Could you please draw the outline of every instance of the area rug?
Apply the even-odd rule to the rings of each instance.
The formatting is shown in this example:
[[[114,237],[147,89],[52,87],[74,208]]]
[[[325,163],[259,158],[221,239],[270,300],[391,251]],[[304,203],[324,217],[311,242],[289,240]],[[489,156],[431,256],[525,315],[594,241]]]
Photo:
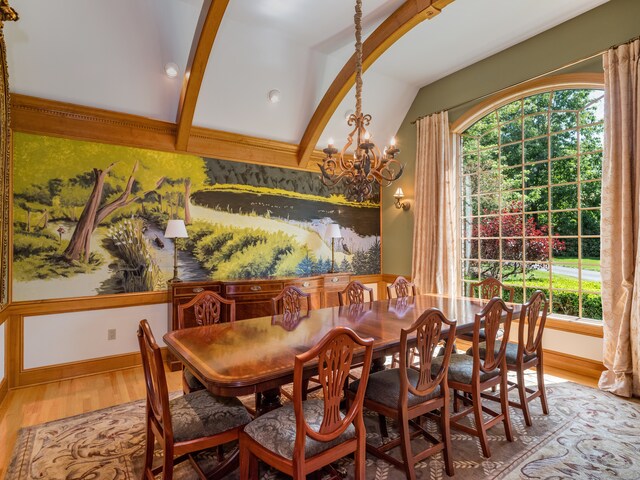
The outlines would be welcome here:
[[[640,480],[640,402],[625,400],[594,389],[550,377],[547,388],[551,414],[543,416],[538,400],[532,404],[533,427],[526,427],[521,412],[512,408],[511,413],[515,442],[507,442],[501,425],[489,430],[492,457],[485,460],[476,438],[454,430],[452,438],[455,474],[456,479],[554,479],[609,479]],[[31,480],[35,479],[64,480],[88,479],[95,480],[131,480],[140,478],[144,445],[144,401],[139,401],[22,429],[18,438],[5,480]],[[383,461],[367,455],[367,479],[405,479],[403,472]],[[435,480],[446,478],[441,455],[437,455],[416,465],[417,478]],[[377,415],[366,414],[368,442],[379,442]],[[175,480],[194,480],[198,478],[187,462],[176,468]],[[347,478],[353,478],[353,461],[347,457],[333,466]],[[261,480],[288,478],[265,468],[260,474]],[[201,457],[204,463],[213,462],[214,455]],[[390,422],[390,435],[398,435],[394,425]],[[416,438],[414,444],[419,448],[421,440]],[[238,478],[237,471],[228,478]],[[438,432],[434,424],[431,429]]]

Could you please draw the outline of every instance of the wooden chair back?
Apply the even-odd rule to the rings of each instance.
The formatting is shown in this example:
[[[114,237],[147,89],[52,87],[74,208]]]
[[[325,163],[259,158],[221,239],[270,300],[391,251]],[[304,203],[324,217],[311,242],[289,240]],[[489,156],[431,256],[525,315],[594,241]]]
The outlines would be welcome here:
[[[360,304],[365,303],[365,292],[368,292],[369,302],[373,302],[374,301],[372,288],[367,287],[358,281],[351,281],[343,291],[338,293],[339,301],[339,305],[342,306],[354,304]]]
[[[137,334],[141,353],[147,396],[147,415],[150,415],[150,419],[163,437],[168,437],[172,438],[172,428],[166,379],[161,352],[159,347],[156,342],[147,320],[141,320]]]
[[[477,287],[478,291],[478,298],[488,300],[494,297],[498,297],[502,298],[502,292],[507,291],[509,295],[508,302],[513,302],[514,298],[514,288],[503,284],[498,280],[492,277],[488,277],[480,282],[471,284],[471,291],[474,296]]]
[[[372,358],[373,338],[362,339],[352,330],[346,327],[336,327],[329,332],[318,344],[308,351],[296,356],[294,370],[294,410],[296,418],[296,430],[295,451],[304,454],[306,437],[326,443],[337,438],[353,423],[357,431],[364,435],[363,410],[363,402]],[[323,417],[319,430],[315,430],[308,425],[303,414],[303,379],[304,365],[317,358],[317,377],[323,391],[324,410]],[[362,373],[358,390],[343,419],[341,415],[340,405],[353,360],[355,349],[365,348]]]
[[[409,392],[417,396],[426,396],[435,390],[438,385],[442,385],[443,391],[448,388],[444,383],[447,374],[449,363],[455,340],[456,322],[448,320],[442,312],[435,308],[429,308],[409,328],[401,330],[400,347],[400,400],[402,404],[406,404]],[[431,366],[435,351],[441,339],[446,341],[444,356],[438,373],[432,377]],[[407,337],[415,333],[416,339],[416,344],[415,348],[418,352],[419,363],[417,367],[409,363],[410,349],[407,344]],[[419,373],[418,383],[414,386],[408,381],[407,368],[417,369]],[[448,327],[448,332],[442,338],[442,331],[444,326]]]
[[[299,315],[304,312],[308,312],[312,309],[311,305],[310,294],[304,292],[296,286],[287,286],[281,291],[279,295],[271,299],[272,303],[273,315],[290,314],[288,315],[294,314]]]
[[[187,303],[177,306],[178,328],[181,329],[191,327],[209,325],[225,322],[231,322],[235,321],[235,300],[228,300],[213,292],[205,290],[199,293]],[[226,306],[226,312],[223,312],[223,306]]]
[[[414,283],[409,282],[407,279],[402,276],[398,276],[391,285],[387,285],[387,293],[389,299],[393,298],[393,292],[395,292],[395,298],[404,298],[410,296],[417,296],[417,289]]]
[[[488,303],[482,311],[475,316],[473,339],[474,376],[478,376],[480,371],[487,373],[493,371],[501,366],[505,360],[506,349],[510,331],[513,309],[508,307],[502,299],[494,297]],[[484,359],[480,358],[479,350],[480,338],[480,330],[484,327],[485,335],[485,354]],[[500,338],[501,334],[500,330],[501,324],[504,331],[504,338],[497,352],[495,350],[497,342]]]
[[[532,295],[527,303],[522,306],[519,320],[518,343],[519,353],[517,358],[522,358],[526,355],[539,354],[542,347],[542,338],[547,316],[549,304],[545,294],[541,291],[537,290]]]

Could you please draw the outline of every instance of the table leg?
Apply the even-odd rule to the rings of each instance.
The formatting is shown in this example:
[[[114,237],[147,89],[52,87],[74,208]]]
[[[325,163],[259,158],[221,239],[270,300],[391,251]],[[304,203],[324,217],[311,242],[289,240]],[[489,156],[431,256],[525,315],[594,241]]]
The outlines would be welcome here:
[[[373,359],[372,362],[370,369],[370,373],[373,373],[381,371],[385,369],[385,362],[386,358],[387,357],[383,356],[382,357],[378,357]]]
[[[260,405],[256,405],[256,412],[258,416],[280,407],[282,406],[280,395],[280,390],[277,388],[274,389],[266,390],[262,392]]]

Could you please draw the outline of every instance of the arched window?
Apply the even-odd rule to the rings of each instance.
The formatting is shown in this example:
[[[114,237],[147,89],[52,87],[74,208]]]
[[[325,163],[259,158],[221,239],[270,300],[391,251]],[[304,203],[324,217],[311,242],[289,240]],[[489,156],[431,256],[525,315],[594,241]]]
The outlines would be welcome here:
[[[537,289],[543,290],[551,300],[553,314],[594,319],[602,319],[600,288],[600,212],[603,138],[603,90],[594,88],[574,88],[562,86],[504,102],[472,123],[461,131],[459,212],[462,236],[461,253],[462,293],[471,297],[470,284],[488,277],[494,277],[516,288],[516,302],[525,301]]]

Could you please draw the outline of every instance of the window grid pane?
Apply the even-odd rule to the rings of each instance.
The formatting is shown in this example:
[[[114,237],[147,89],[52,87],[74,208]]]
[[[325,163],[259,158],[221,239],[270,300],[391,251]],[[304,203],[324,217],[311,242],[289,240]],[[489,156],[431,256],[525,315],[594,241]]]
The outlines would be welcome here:
[[[474,124],[462,134],[460,185],[461,238],[462,294],[471,295],[468,284],[492,276],[515,287],[517,302],[524,301],[537,289],[543,290],[549,299],[552,313],[596,319],[602,319],[599,268],[601,175],[602,171],[603,95],[601,90],[564,89],[536,95],[512,102],[495,110]]]

